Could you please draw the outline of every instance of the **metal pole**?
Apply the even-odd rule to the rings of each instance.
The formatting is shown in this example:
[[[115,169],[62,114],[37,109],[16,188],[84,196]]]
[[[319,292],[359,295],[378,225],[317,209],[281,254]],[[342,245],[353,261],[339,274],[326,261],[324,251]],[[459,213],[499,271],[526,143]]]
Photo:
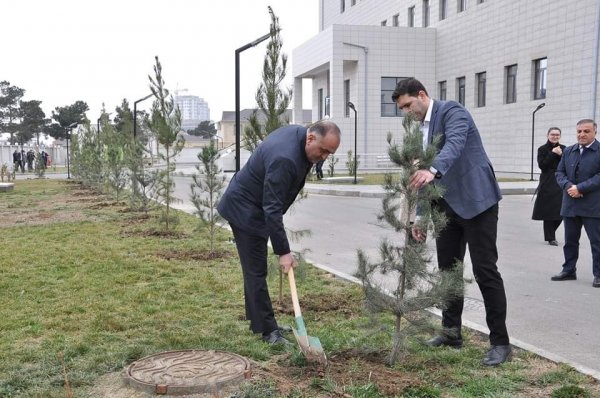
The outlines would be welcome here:
[[[70,168],[69,149],[69,145],[70,133],[70,129],[68,129],[67,132],[66,142],[67,158],[67,167],[68,177],[66,178],[70,179]]]
[[[239,60],[239,54],[248,48],[253,47],[265,40],[271,36],[271,32],[235,50],[235,113],[236,111],[235,120],[235,126],[236,148],[236,172],[240,170],[240,147],[241,137],[240,114],[240,83]]]
[[[355,116],[355,120],[354,149],[354,179],[353,184],[357,184],[357,112],[358,111],[354,110]]]
[[[531,164],[530,181],[534,181],[533,176],[534,153],[534,143],[535,121],[535,113],[546,105],[545,103],[540,103],[533,112],[532,115],[532,121],[531,152]]]
[[[136,101],[134,101],[133,118],[133,133],[134,139],[136,138],[137,130],[137,104],[151,97],[154,94],[150,94]]]

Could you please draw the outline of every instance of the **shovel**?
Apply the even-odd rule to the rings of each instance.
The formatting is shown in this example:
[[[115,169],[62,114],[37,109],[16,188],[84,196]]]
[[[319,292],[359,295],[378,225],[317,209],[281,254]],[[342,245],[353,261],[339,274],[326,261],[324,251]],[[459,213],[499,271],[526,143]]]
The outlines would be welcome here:
[[[327,366],[327,359],[320,341],[317,337],[309,336],[308,337],[304,321],[302,316],[297,293],[293,268],[290,268],[288,275],[296,323],[297,329],[293,329],[294,336],[299,345],[301,351],[308,362],[316,362],[324,366]]]

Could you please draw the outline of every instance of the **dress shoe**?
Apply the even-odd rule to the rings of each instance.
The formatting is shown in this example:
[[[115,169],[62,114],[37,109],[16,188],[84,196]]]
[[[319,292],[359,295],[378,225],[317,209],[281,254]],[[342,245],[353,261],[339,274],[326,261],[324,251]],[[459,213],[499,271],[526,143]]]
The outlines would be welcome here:
[[[440,334],[425,342],[425,345],[432,347],[436,347],[445,346],[454,348],[458,349],[462,348],[463,343],[463,339],[461,337],[455,338],[457,337],[452,337],[442,334]]]
[[[291,344],[290,341],[283,337],[280,330],[276,329],[275,331],[263,333],[262,338],[265,342],[271,345],[276,344],[287,344],[285,345]]]
[[[496,366],[510,360],[512,356],[512,350],[510,345],[492,345],[486,354],[484,358],[481,363],[487,366]]]
[[[577,280],[576,273],[574,272],[570,272],[570,273],[563,271],[561,271],[561,272],[551,277],[551,280],[554,281]]]
[[[549,243],[548,244],[552,246],[556,246],[560,245],[557,243],[559,242],[555,240],[551,240],[547,242]]]
[[[593,280],[593,282],[592,286],[596,288],[600,288],[600,277],[596,276],[595,276]]]

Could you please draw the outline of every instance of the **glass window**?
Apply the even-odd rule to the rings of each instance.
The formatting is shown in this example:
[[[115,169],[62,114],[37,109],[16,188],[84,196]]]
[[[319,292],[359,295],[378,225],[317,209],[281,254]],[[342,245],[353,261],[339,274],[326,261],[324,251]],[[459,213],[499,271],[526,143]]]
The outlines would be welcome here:
[[[467,0],[457,0],[457,9],[459,13],[465,11],[466,9],[467,3],[466,5]]]
[[[429,15],[430,15],[429,9],[430,10],[429,4],[429,0],[423,0],[423,27],[428,27],[430,23],[429,19],[430,19]]]
[[[442,81],[438,82],[438,98],[441,100],[446,100],[447,98],[447,82],[445,81]]]
[[[514,103],[517,101],[517,85],[516,87],[517,79],[517,65],[505,66],[505,104]]]
[[[447,0],[440,0],[439,5],[439,20],[443,20],[447,18]]]
[[[351,6],[354,6],[356,4],[356,0],[351,0]]]
[[[345,10],[345,0],[340,0],[340,11],[342,14]]]
[[[399,25],[399,14],[397,14],[393,16],[393,25],[394,27],[398,27]]]
[[[542,99],[546,98],[546,88],[547,80],[546,82],[547,74],[547,58],[543,58],[532,61],[534,62],[534,99]]]
[[[414,27],[415,9],[415,7],[413,6],[408,8],[408,17],[407,26],[410,27]]]
[[[484,107],[486,104],[486,72],[476,73],[476,88],[477,86],[476,101],[477,107]]]
[[[348,105],[348,103],[350,100],[350,80],[344,80],[344,91],[345,111],[345,117],[349,117],[350,113],[350,109]]]
[[[381,117],[398,117],[403,116],[403,113],[398,109],[397,104],[393,101],[391,97],[396,87],[397,83],[403,80],[407,79],[407,77],[381,77]]]
[[[465,104],[465,77],[460,77],[456,79],[456,91],[457,89],[456,95],[457,101],[464,106]]]

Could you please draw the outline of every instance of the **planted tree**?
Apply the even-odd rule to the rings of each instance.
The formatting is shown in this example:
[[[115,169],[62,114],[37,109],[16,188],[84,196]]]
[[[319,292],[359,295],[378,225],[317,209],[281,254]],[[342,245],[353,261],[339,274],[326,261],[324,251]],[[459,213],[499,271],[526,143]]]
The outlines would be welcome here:
[[[200,124],[195,128],[187,131],[190,135],[197,136],[207,139],[209,139],[215,136],[217,132],[214,122],[208,120],[200,121]]]
[[[15,144],[16,140],[15,134],[19,128],[19,124],[18,122],[21,116],[20,102],[25,93],[25,90],[16,86],[11,85],[9,81],[0,81],[0,133],[9,133],[10,137],[10,144]]]
[[[210,244],[210,252],[214,254],[214,245],[217,228],[217,223],[222,219],[216,209],[222,195],[222,191],[225,185],[225,178],[217,164],[219,153],[212,141],[210,145],[201,149],[197,156],[201,163],[195,166],[198,172],[192,176],[193,180],[191,187],[192,194],[191,197],[192,202],[196,208],[196,213],[201,221],[201,226],[208,226],[209,230]]]
[[[117,201],[122,191],[127,184],[128,178],[125,156],[125,147],[127,143],[127,137],[116,131],[114,127],[109,123],[104,123],[102,135],[104,143],[104,164],[106,179],[106,183],[110,190],[115,193]]]
[[[65,139],[68,132],[67,128],[74,123],[81,124],[90,123],[86,116],[86,113],[89,109],[88,105],[83,101],[77,101],[70,105],[62,107],[57,107],[52,112],[52,117],[53,123],[46,126],[45,133],[56,139]]]
[[[356,155],[356,166],[352,150],[348,150],[347,155],[347,160],[345,165],[346,165],[349,175],[354,176],[355,166],[357,170],[359,168],[358,167],[360,163],[359,158],[360,160],[360,155]]]
[[[333,177],[335,173],[335,165],[339,162],[339,158],[335,157],[335,155],[331,154],[327,159],[328,171],[328,175],[329,177]]]
[[[358,270],[356,275],[362,282],[368,310],[374,315],[382,313],[392,313],[395,317],[395,326],[392,338],[392,347],[388,360],[392,365],[401,359],[406,350],[406,338],[411,335],[418,334],[431,327],[425,309],[435,306],[443,307],[448,300],[462,293],[463,289],[462,276],[462,267],[456,267],[455,271],[439,272],[430,267],[431,257],[425,242],[417,241],[411,238],[412,217],[418,206],[420,217],[414,222],[432,237],[446,225],[446,216],[431,206],[432,200],[441,197],[442,191],[437,184],[429,184],[417,192],[410,187],[409,181],[411,174],[420,169],[429,169],[436,154],[436,142],[423,150],[422,135],[417,124],[412,121],[409,117],[405,117],[403,124],[405,131],[403,145],[399,146],[392,142],[391,134],[388,134],[389,153],[390,159],[401,168],[399,175],[386,174],[385,179],[386,194],[382,202],[382,211],[378,218],[389,224],[398,235],[398,239],[382,241],[380,247],[381,261],[371,262],[363,251],[358,251]],[[386,286],[377,281],[377,276],[388,275]],[[389,280],[396,281],[390,285]]]
[[[150,128],[165,151],[164,153],[159,153],[159,157],[166,163],[166,168],[156,171],[156,180],[154,186],[154,191],[158,200],[164,204],[164,210],[160,219],[164,226],[166,231],[169,231],[170,226],[178,221],[176,215],[170,212],[171,205],[177,201],[174,195],[174,189],[173,174],[175,170],[175,163],[174,159],[181,151],[185,142],[184,138],[179,134],[181,126],[181,114],[178,107],[174,106],[174,100],[166,88],[162,75],[162,68],[158,58],[159,57],[155,57],[156,63],[154,67],[155,77],[149,76],[150,84],[150,88],[155,98],[152,108],[152,114],[149,123]]]
[[[37,139],[37,144],[39,147],[39,139],[44,127],[49,121],[49,120],[45,118],[45,114],[40,106],[41,102],[42,101],[33,100],[29,101],[20,101],[21,117],[21,121],[18,129],[17,138],[19,142],[27,142],[35,136]]]
[[[82,182],[85,186],[96,189],[100,189],[103,182],[103,161],[101,155],[100,148],[97,142],[97,131],[91,127],[90,123],[85,123],[79,130],[79,134],[72,136],[71,143],[71,164],[73,176]]]

